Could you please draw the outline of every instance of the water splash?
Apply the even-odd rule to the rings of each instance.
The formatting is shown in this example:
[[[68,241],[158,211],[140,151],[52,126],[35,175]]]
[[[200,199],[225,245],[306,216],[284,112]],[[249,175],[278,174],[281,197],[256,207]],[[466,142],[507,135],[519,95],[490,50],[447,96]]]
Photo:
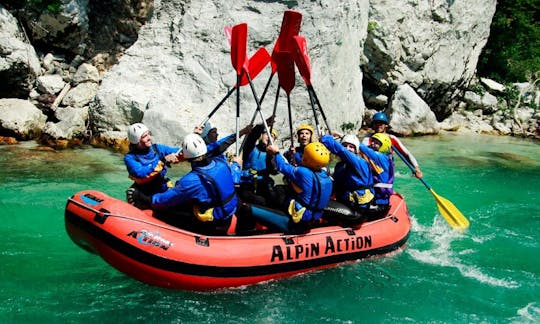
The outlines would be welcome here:
[[[501,279],[490,276],[483,272],[478,266],[464,264],[462,257],[468,254],[472,254],[475,250],[469,249],[459,251],[451,246],[465,239],[470,239],[466,233],[461,233],[451,230],[438,214],[435,218],[432,226],[423,226],[418,223],[416,219],[412,218],[412,229],[424,238],[431,245],[424,250],[409,248],[407,252],[412,258],[420,262],[438,266],[455,268],[460,272],[462,276],[473,279],[479,282],[494,286],[514,289],[519,287],[519,284],[515,281],[507,279]]]
[[[512,319],[511,323],[539,323],[540,321],[540,305],[536,302],[531,302],[526,306],[518,310],[517,313],[520,316]]]

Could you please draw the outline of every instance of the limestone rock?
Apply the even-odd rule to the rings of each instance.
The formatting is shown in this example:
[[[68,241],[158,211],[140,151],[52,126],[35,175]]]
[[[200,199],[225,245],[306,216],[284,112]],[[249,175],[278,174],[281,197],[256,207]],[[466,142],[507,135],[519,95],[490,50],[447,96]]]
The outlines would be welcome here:
[[[35,138],[37,134],[40,134],[45,124],[46,116],[35,106],[27,100],[17,99],[0,99],[0,134],[6,136],[10,136],[20,140],[27,140]]]
[[[260,46],[264,46],[271,52],[279,31],[284,11],[289,8],[282,2],[226,1],[191,1],[168,0],[154,3],[154,15],[140,31],[138,41],[130,47],[114,68],[104,75],[96,100],[91,106],[90,113],[94,132],[124,131],[129,124],[142,121],[152,129],[156,140],[170,144],[179,143],[185,134],[192,131],[193,127],[201,122],[236,82],[236,76],[231,65],[230,50],[222,28],[244,22],[248,23],[248,51],[250,55]],[[346,2],[299,2],[293,9],[303,14],[301,34],[306,37],[312,68],[311,80],[332,128],[336,128],[345,123],[361,121],[365,105],[362,96],[362,76],[358,64],[361,47],[366,35],[368,0],[354,0]],[[313,124],[313,117],[305,86],[301,78],[297,76],[296,87],[290,92],[294,123],[308,122]],[[235,96],[231,96],[211,119],[223,135],[235,131]],[[256,107],[250,88],[246,86],[241,88],[241,126],[246,125],[250,120]],[[276,124],[280,133],[288,133],[287,103],[283,90],[278,101]],[[262,105],[263,116],[269,116],[273,109],[277,80],[277,75]],[[268,67],[253,82],[259,97],[271,73]]]
[[[392,98],[387,112],[392,132],[404,136],[432,134],[436,134],[440,130],[440,126],[434,114],[429,107],[416,93],[409,85],[405,84],[398,87]]]
[[[435,112],[439,121],[450,115],[453,101],[460,96],[459,88],[467,85],[474,76],[479,56],[488,39],[491,21],[496,9],[496,0],[481,0],[473,2],[462,0],[451,1],[436,0],[432,1],[371,1],[367,40],[364,47],[364,61],[362,67],[366,83],[373,89],[378,89],[380,93],[390,96],[400,84],[408,83]]]
[[[56,94],[60,92],[64,87],[65,83],[60,75],[56,74],[50,75],[45,75],[38,77],[36,82],[38,90],[42,93],[49,94]]]
[[[27,98],[28,95],[35,79],[41,72],[40,62],[33,47],[29,43],[23,32],[19,27],[17,20],[0,3],[0,74],[2,86],[0,86],[0,98],[6,97]]]

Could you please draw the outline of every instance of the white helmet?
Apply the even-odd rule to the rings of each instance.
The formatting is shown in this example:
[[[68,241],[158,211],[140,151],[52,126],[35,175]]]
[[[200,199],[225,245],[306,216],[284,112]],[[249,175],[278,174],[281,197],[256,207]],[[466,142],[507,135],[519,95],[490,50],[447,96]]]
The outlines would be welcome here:
[[[193,159],[202,156],[207,153],[207,149],[206,144],[202,138],[198,134],[193,133],[186,135],[182,144],[182,151],[184,159]]]
[[[212,125],[208,120],[206,123],[205,121],[204,127],[201,134],[199,135],[203,138],[205,138],[208,134],[214,127]]]
[[[138,144],[143,134],[149,130],[144,124],[140,123],[136,123],[131,125],[128,127],[128,138],[131,144]]]
[[[342,138],[341,144],[342,143],[347,143],[351,144],[355,146],[356,151],[358,151],[360,143],[358,137],[354,135],[348,134]]]

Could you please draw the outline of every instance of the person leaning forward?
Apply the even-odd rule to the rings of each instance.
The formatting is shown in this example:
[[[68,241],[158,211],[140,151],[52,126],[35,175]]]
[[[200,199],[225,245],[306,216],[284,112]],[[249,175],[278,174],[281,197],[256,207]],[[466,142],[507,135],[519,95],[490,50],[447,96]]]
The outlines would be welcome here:
[[[268,214],[258,215],[254,212],[253,216],[258,218],[263,224],[286,233],[301,233],[306,231],[317,223],[322,217],[324,208],[330,199],[332,191],[332,180],[325,170],[330,158],[330,151],[322,144],[317,142],[308,144],[305,148],[302,160],[302,165],[296,167],[288,163],[283,155],[279,153],[278,146],[272,145],[267,147],[267,153],[275,156],[276,167],[279,173],[283,174],[287,181],[288,185],[282,186],[284,189],[278,197],[274,207],[281,210],[285,214]]]
[[[170,220],[171,215],[177,218],[172,221],[173,225],[203,234],[225,234],[237,209],[238,201],[232,176],[229,166],[220,159],[211,159],[206,156],[207,147],[203,139],[197,134],[188,134],[182,144],[182,157],[191,163],[191,171],[178,180],[173,188],[162,193],[155,194],[151,197],[143,195],[137,192],[133,193],[134,200],[149,203],[154,210],[167,212]]]

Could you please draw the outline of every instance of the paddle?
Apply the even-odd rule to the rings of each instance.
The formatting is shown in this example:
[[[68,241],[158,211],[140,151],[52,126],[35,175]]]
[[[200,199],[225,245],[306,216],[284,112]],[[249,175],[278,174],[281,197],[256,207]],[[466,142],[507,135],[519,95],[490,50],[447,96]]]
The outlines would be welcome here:
[[[316,115],[315,109],[314,102],[316,103],[322,116],[326,126],[329,133],[332,133],[330,128],[325,114],[319,100],[311,83],[311,72],[309,56],[308,56],[306,40],[303,36],[294,36],[294,45],[293,57],[297,67],[306,85],[308,92],[316,123],[318,135],[320,136],[320,132]]]
[[[277,64],[275,56],[276,53],[282,50],[289,51],[293,46],[292,42],[294,41],[293,36],[298,35],[300,29],[302,18],[302,14],[298,12],[290,10],[286,10],[284,13],[280,30],[278,37],[274,46],[271,58],[271,66],[272,70],[259,101],[261,105],[269,88],[271,81],[273,77],[277,71]],[[252,117],[250,124],[253,124],[257,111],[255,111]]]
[[[233,26],[231,32],[231,62],[236,71],[237,76],[237,80],[236,84],[240,84],[241,80],[242,72],[246,69],[247,39],[247,23],[243,23]],[[239,131],[240,109],[240,87],[237,87],[236,94],[236,157],[239,153],[238,141],[239,143]]]
[[[252,92],[255,101],[257,105],[256,111],[258,111],[260,115],[267,133],[270,134],[267,123],[262,113],[260,104],[248,69],[247,62],[245,61],[247,44],[247,24],[243,23],[232,27],[230,31],[231,55],[231,62],[237,73],[237,84],[240,84],[242,73],[246,76]],[[239,88],[237,88],[237,95],[236,128],[236,156],[239,156],[239,119],[240,109],[239,110],[240,103]],[[274,144],[270,135],[269,138],[270,144]],[[243,50],[243,55],[239,53]],[[226,34],[228,33],[228,29],[226,29]]]
[[[464,230],[469,227],[469,222],[463,214],[448,200],[442,197],[435,192],[431,187],[423,178],[418,178],[424,185],[432,194],[436,201],[439,211],[443,217],[453,229],[458,230]],[[414,174],[416,172],[414,168],[408,160],[393,146],[393,150],[400,158],[411,170]]]
[[[295,85],[295,73],[294,62],[291,53],[286,51],[275,52],[275,57],[277,65],[277,70],[279,82],[280,87],[286,92],[287,98],[288,115],[289,119],[289,124],[291,143],[291,147],[295,146],[294,145],[293,137],[292,120],[292,116],[290,98],[290,94]]]
[[[298,35],[301,26],[302,14],[292,10],[286,10],[284,13],[279,35],[274,46],[271,58],[271,73],[259,100],[259,106],[263,102],[272,80],[277,70],[277,65],[275,55],[280,51],[280,47],[287,49],[294,45],[291,43],[294,41],[293,36]],[[272,116],[275,116],[275,113],[277,105],[277,99],[279,95],[279,86],[278,88],[274,104],[274,108]],[[251,119],[250,125],[254,123],[256,115],[261,110],[255,110]],[[241,146],[242,149],[245,142],[245,138]],[[265,122],[264,118],[262,122]],[[262,111],[261,114],[261,119],[262,117]]]
[[[267,65],[270,61],[270,55],[265,47],[260,47],[253,55],[249,60],[247,65],[248,69],[248,72],[252,78],[256,78],[260,73]],[[217,104],[206,118],[200,125],[204,125],[215,113],[236,89],[238,86],[236,83],[233,88],[231,88],[222,100]],[[246,86],[249,82],[246,74],[242,72],[242,77],[241,81],[240,86]]]

